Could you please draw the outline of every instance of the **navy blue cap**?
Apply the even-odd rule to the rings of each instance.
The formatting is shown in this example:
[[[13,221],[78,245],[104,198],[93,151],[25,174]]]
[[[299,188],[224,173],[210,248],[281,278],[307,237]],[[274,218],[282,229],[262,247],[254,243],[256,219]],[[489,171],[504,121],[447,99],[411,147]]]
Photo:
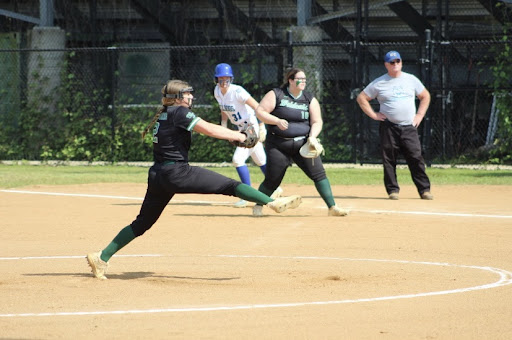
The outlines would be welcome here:
[[[401,59],[399,52],[395,51],[390,51],[388,52],[387,52],[384,58],[385,62],[390,62],[397,59]]]

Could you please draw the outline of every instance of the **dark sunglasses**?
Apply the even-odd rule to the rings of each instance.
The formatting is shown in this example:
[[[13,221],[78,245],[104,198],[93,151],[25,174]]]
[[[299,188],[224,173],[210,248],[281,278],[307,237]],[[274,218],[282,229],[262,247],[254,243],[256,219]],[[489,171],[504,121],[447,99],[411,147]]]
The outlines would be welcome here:
[[[392,61],[388,63],[392,65],[399,64],[400,64],[401,60],[399,59],[395,60],[397,61]]]

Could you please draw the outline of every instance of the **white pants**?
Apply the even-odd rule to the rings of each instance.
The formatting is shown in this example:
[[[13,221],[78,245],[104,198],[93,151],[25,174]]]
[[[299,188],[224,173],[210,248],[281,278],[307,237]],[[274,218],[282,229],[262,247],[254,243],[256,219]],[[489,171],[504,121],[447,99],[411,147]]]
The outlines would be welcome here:
[[[236,168],[245,165],[248,158],[251,157],[256,165],[261,166],[266,164],[266,154],[262,143],[258,142],[253,148],[249,148],[237,147],[233,155],[232,160]]]

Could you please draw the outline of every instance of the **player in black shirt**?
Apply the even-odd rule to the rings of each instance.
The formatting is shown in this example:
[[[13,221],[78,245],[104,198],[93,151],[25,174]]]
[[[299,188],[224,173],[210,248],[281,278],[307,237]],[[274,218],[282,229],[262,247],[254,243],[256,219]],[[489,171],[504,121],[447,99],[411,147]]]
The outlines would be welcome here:
[[[289,165],[293,160],[314,183],[317,190],[327,206],[329,216],[345,216],[348,212],[342,209],[335,204],[330,183],[328,179],[320,157],[313,159],[305,159],[300,155],[299,150],[306,142],[309,137],[317,138],[321,131],[323,124],[319,102],[310,92],[305,91],[306,77],[304,70],[297,68],[293,68],[286,74],[284,83],[280,88],[276,88],[268,92],[261,101],[257,109],[257,118],[267,124],[267,137],[265,145],[265,150],[267,154],[267,167],[264,181],[260,185],[259,190],[267,194],[271,193],[280,185]],[[258,204],[253,209],[253,216],[262,216],[262,205]]]
[[[278,213],[299,206],[302,198],[298,195],[273,199],[248,185],[203,168],[189,165],[188,152],[190,150],[192,130],[218,139],[244,141],[246,137],[245,134],[207,122],[198,117],[191,111],[193,96],[193,89],[186,82],[179,80],[171,80],[163,88],[162,108],[158,112],[143,133],[143,138],[153,126],[153,145],[154,165],[149,169],[147,190],[139,214],[131,224],[121,230],[106,248],[99,252],[87,254],[87,260],[92,269],[94,276],[100,279],[106,279],[105,275],[109,259],[119,250],[137,237],[143,235],[157,221],[165,207],[176,193],[220,194],[238,197],[245,200],[266,205]]]

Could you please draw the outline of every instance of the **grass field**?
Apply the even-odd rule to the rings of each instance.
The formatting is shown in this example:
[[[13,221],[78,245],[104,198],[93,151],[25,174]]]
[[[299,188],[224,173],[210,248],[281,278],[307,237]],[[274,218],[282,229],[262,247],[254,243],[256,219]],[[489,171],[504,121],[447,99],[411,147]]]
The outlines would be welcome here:
[[[14,188],[33,185],[62,185],[96,183],[145,183],[148,169],[146,166],[117,166],[113,165],[103,166],[62,166],[40,165],[12,165],[0,164],[0,188]],[[433,185],[512,185],[512,170],[491,170],[448,168],[437,168],[433,167],[426,169]],[[327,175],[332,185],[382,185],[382,168],[378,166],[372,168],[354,167],[350,168],[334,167],[326,167]],[[292,166],[287,172],[283,183],[288,184],[308,185],[312,183],[298,167]],[[234,167],[226,167],[210,167],[210,169],[232,178],[239,179]],[[397,172],[400,184],[412,184],[408,168],[400,167]],[[264,177],[258,167],[250,167],[252,181],[260,184]]]

